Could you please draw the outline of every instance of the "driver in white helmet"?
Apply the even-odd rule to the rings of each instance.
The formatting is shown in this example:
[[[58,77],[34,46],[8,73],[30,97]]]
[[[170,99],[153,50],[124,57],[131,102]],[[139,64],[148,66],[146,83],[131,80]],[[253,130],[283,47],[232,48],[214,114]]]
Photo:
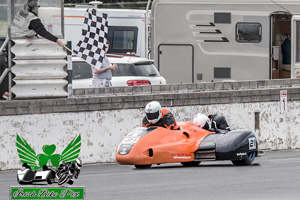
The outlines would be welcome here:
[[[230,131],[232,131],[231,130],[224,116],[218,114],[212,115],[210,114],[207,116],[201,113],[198,113],[194,118],[194,123],[200,127],[204,129],[218,133],[226,133]]]
[[[175,120],[174,116],[166,109],[161,107],[160,103],[156,101],[152,101],[146,105],[145,110],[146,115],[143,119],[142,124],[143,127],[156,126],[158,126],[166,128],[172,130],[178,130],[180,129]]]

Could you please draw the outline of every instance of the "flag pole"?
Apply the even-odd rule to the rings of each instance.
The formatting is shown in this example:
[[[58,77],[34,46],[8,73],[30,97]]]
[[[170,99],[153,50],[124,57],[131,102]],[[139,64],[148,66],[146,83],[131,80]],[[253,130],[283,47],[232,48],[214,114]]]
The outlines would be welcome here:
[[[63,47],[68,50],[68,51],[72,53],[72,50],[67,47],[64,45]]]

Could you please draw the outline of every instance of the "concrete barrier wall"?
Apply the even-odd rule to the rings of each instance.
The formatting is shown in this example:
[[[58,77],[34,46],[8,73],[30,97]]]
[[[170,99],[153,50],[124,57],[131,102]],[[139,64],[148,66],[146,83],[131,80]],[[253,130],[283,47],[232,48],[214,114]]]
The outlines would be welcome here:
[[[264,81],[268,86],[257,88],[257,82],[244,82],[243,88],[214,90],[214,89],[195,91],[204,86],[200,84],[174,85],[161,87],[161,93],[156,87],[116,88],[107,88],[107,90],[114,90],[110,93],[101,88],[101,94],[95,91],[87,90],[74,91],[74,94],[80,93],[81,97],[66,99],[52,99],[44,100],[0,102],[0,121],[0,144],[2,151],[0,161],[0,170],[20,168],[21,163],[17,153],[16,142],[16,134],[22,136],[33,148],[37,154],[43,153],[41,146],[55,144],[57,148],[55,153],[61,153],[74,137],[81,133],[82,143],[80,155],[84,163],[109,162],[114,162],[116,149],[122,138],[134,128],[141,125],[141,121],[144,115],[143,110],[146,103],[152,100],[158,100],[173,113],[177,121],[191,121],[197,112],[224,114],[232,129],[249,129],[255,131],[257,135],[260,149],[279,149],[300,148],[299,136],[300,122],[299,112],[300,104],[300,80],[290,80],[288,84],[282,85],[281,81]],[[288,90],[287,113],[280,113],[280,90]],[[167,90],[166,88],[175,87],[179,90]],[[132,91],[123,92],[126,90],[136,90],[134,96]],[[81,94],[87,91],[91,94]],[[90,97],[82,97],[86,95]]]

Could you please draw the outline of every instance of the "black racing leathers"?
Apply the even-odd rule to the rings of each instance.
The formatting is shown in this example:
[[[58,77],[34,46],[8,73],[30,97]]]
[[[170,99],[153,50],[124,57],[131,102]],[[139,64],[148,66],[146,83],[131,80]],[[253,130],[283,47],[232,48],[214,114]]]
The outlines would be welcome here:
[[[217,114],[213,114],[215,115],[208,115],[208,116],[211,121],[211,126],[212,130],[213,130],[218,133],[224,131],[226,132],[231,131],[231,130],[224,116]]]
[[[158,126],[166,128],[172,130],[179,130],[180,128],[177,124],[173,115],[166,109],[162,108],[162,112],[163,112],[161,117],[158,122],[154,123],[156,124],[152,124],[147,120],[146,115],[143,119],[142,124],[143,127],[155,126]]]

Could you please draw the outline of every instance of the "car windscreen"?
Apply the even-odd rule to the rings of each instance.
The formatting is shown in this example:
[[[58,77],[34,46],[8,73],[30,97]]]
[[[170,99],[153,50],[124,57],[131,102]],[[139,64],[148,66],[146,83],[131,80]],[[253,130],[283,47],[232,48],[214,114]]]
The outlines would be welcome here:
[[[90,65],[83,61],[79,61],[81,62],[73,62],[72,65],[73,69],[72,74],[73,80],[84,79],[92,78],[92,70]]]
[[[120,64],[120,63],[116,65],[118,65],[118,69],[112,72],[112,76],[150,76],[160,76],[159,72],[158,71],[153,64]]]

